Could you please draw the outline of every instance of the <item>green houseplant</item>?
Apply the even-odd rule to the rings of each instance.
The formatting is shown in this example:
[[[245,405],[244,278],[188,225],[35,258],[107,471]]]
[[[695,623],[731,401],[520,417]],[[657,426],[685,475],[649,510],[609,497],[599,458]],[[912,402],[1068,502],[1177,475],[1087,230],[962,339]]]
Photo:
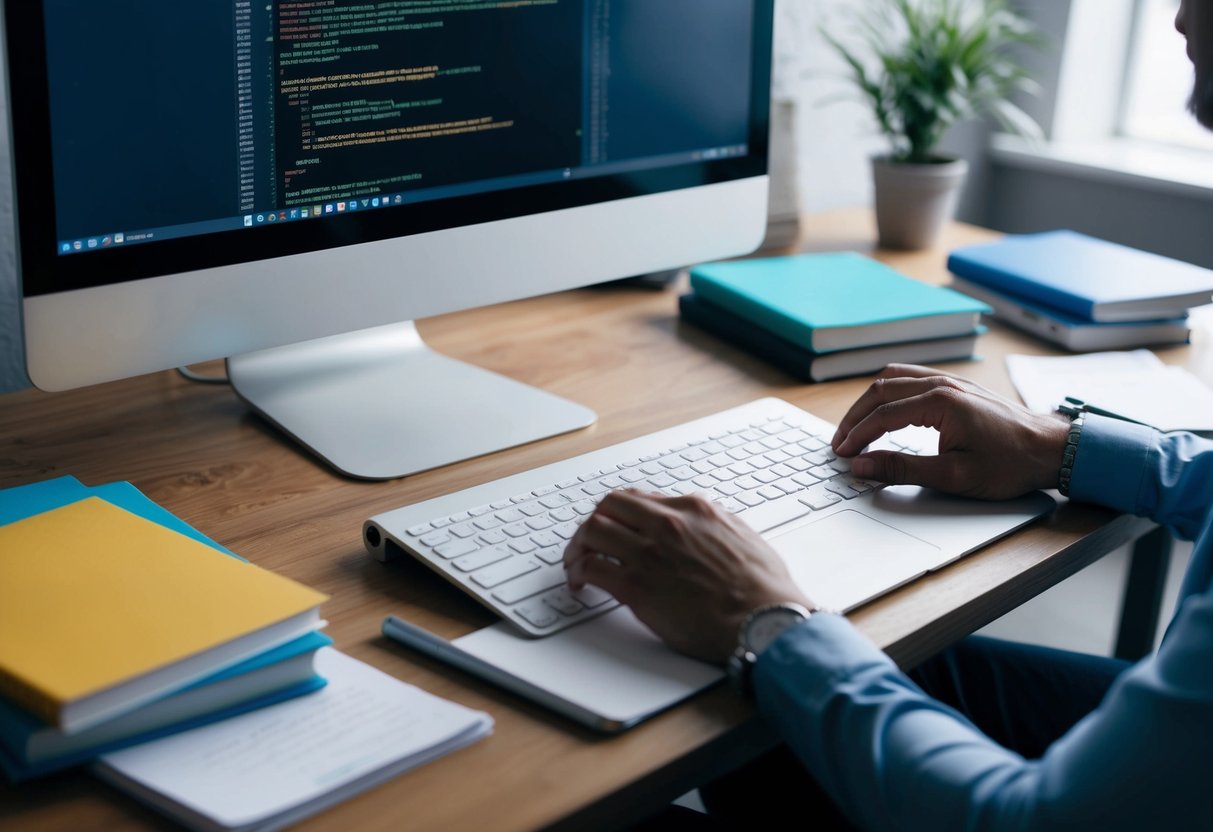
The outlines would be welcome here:
[[[1035,86],[1017,57],[1017,47],[1041,43],[1032,25],[1007,7],[1005,0],[871,0],[853,22],[859,43],[852,47],[827,31],[823,35],[847,64],[854,82],[891,146],[891,153],[873,158],[877,219],[881,245],[899,248],[920,248],[931,245],[944,221],[952,216],[968,168],[964,159],[941,156],[936,147],[946,130],[958,121],[990,116],[1005,129],[1031,136],[1040,135],[1039,126],[1007,98],[1015,91],[1034,91]]]

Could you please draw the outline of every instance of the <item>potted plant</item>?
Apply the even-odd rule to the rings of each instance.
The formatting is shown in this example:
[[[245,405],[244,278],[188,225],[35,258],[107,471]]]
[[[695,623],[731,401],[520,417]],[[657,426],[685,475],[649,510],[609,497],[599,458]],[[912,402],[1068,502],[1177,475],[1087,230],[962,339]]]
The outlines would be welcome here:
[[[944,222],[952,217],[969,166],[963,158],[941,156],[936,147],[946,130],[958,121],[990,115],[1005,129],[1029,136],[1040,136],[1040,127],[1007,97],[1014,91],[1034,91],[1035,86],[1016,56],[1016,47],[1039,44],[1039,38],[1031,24],[1010,10],[1003,0],[877,0],[867,5],[868,14],[859,16],[856,29],[863,49],[852,48],[828,32],[822,34],[845,61],[863,98],[871,107],[880,130],[891,141],[891,153],[872,158],[878,231],[881,246],[909,249],[931,246]]]

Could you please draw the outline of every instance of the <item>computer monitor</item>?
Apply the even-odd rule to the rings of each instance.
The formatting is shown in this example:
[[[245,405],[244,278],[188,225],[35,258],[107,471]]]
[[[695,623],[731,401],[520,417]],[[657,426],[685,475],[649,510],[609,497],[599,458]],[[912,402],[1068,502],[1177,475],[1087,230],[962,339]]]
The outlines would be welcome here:
[[[347,475],[376,479],[395,477],[589,425],[595,415],[584,407],[428,350],[412,320],[745,253],[759,246],[765,226],[772,0],[357,0],[10,0],[4,3],[27,369],[34,385],[52,392],[225,357],[232,386],[253,408]]]

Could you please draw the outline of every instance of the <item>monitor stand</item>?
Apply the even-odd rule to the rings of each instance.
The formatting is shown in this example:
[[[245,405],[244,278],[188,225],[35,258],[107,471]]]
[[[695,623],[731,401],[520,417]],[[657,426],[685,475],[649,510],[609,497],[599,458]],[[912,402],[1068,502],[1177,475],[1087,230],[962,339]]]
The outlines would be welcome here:
[[[497,374],[432,352],[410,321],[241,355],[227,360],[228,376],[237,394],[256,411],[346,476],[371,480],[392,479],[588,426],[597,419],[590,409]]]

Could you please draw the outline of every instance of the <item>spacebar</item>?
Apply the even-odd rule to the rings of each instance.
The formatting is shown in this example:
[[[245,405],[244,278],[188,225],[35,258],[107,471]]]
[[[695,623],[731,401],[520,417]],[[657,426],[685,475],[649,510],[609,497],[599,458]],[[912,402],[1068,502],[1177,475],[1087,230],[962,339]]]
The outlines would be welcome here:
[[[802,516],[811,513],[812,508],[799,501],[795,495],[790,495],[750,508],[736,515],[757,531],[762,533]]]

